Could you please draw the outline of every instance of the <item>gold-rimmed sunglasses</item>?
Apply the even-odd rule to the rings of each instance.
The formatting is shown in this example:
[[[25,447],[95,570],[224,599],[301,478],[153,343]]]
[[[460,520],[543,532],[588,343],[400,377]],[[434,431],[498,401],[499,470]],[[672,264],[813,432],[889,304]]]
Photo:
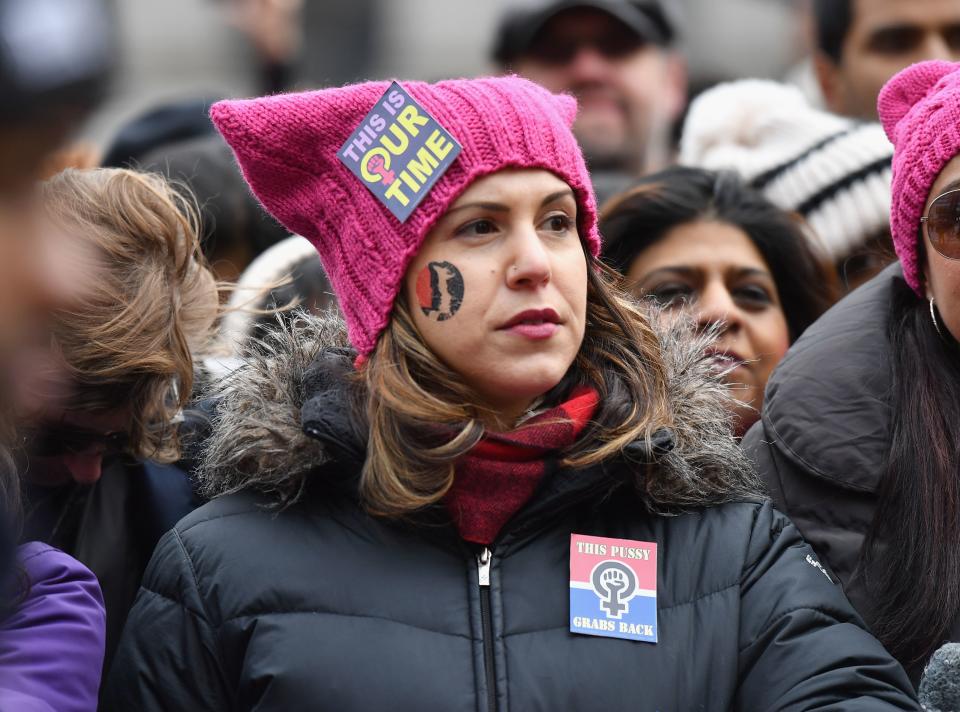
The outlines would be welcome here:
[[[955,260],[960,260],[960,189],[954,189],[945,192],[934,199],[925,215],[920,217],[920,222],[925,224],[927,237],[931,245],[939,254],[948,259]]]

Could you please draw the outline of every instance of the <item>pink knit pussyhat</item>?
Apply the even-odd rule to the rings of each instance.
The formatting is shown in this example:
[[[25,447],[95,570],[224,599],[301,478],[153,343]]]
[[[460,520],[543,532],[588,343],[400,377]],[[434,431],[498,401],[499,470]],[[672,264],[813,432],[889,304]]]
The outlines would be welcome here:
[[[901,71],[888,81],[881,91],[878,100],[878,111],[886,133],[894,147],[892,174],[891,229],[895,249],[902,265],[905,280],[920,297],[924,297],[918,253],[920,219],[932,186],[942,169],[960,150],[960,64],[936,60],[915,64]]]
[[[234,152],[246,180],[265,208],[292,232],[306,237],[317,249],[347,323],[349,337],[361,358],[370,354],[388,322],[406,270],[431,228],[463,191],[478,178],[506,168],[538,168],[552,172],[572,187],[578,202],[578,229],[595,258],[600,248],[593,191],[582,153],[570,129],[576,114],[576,101],[567,95],[555,95],[529,81],[516,77],[428,82],[374,82],[310,92],[216,103],[211,110],[211,118]],[[398,149],[425,141],[416,164]],[[387,198],[373,194],[386,186],[406,202],[390,207]],[[405,95],[412,112],[403,123],[398,110]],[[438,179],[445,158],[452,161]]]

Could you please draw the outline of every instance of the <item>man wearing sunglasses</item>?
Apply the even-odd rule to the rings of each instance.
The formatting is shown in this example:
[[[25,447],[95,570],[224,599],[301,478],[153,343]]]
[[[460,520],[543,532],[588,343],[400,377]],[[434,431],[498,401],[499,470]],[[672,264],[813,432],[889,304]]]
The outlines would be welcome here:
[[[675,34],[673,21],[663,5],[656,1],[612,0],[573,1],[569,0],[534,0],[503,16],[492,55],[505,71],[514,71],[554,91],[574,93],[580,105],[574,130],[586,156],[600,201],[625,186],[631,179],[666,166],[672,158],[671,129],[686,104],[686,64],[673,45]]]
[[[814,0],[813,6],[817,45],[814,54],[814,66],[819,84],[828,108],[835,113],[875,121],[877,98],[883,84],[900,70],[916,62],[933,59],[960,61],[960,0]]]

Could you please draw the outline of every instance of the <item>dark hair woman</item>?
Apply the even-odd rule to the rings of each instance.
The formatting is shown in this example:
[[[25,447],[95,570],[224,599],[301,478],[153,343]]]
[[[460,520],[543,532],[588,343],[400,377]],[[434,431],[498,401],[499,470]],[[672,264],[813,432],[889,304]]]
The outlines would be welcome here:
[[[426,83],[376,83],[217,105],[211,111],[259,198],[287,227],[316,244],[347,321],[305,319],[263,347],[224,385],[202,476],[213,501],[185,519],[159,544],[107,684],[105,709],[411,710],[604,709],[642,701],[649,709],[783,709],[821,706],[914,709],[908,679],[868,633],[787,520],[756,497],[757,484],[726,427],[721,389],[702,368],[697,344],[656,333],[636,306],[612,289],[596,260],[600,248],[589,176],[571,130],[576,103],[518,77]]]
[[[762,420],[743,441],[782,508],[789,513],[841,580],[852,601],[887,647],[902,661],[916,682],[929,655],[945,641],[960,641],[960,485],[958,481],[960,398],[957,337],[960,333],[960,192],[960,139],[954,118],[960,107],[960,64],[928,62],[912,66],[891,79],[880,96],[879,107],[883,124],[894,146],[891,232],[900,261],[834,307],[796,345],[771,380]]]
[[[675,167],[645,178],[604,205],[600,229],[605,239],[604,260],[627,278],[627,285],[637,296],[648,296],[667,308],[682,308],[692,314],[701,328],[720,328],[717,340],[711,347],[715,365],[735,391],[737,400],[733,405],[736,433],[741,436],[757,420],[767,379],[792,342],[827,309],[833,298],[835,286],[812,251],[796,219],[744,185],[733,172],[716,172],[695,168]]]

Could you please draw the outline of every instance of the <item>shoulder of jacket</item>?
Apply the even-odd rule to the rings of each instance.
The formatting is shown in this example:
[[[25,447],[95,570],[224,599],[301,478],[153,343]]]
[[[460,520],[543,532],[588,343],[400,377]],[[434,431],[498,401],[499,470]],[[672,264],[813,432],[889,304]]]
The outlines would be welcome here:
[[[313,469],[333,458],[323,440],[305,433],[302,410],[312,390],[337,381],[333,374],[352,371],[353,353],[348,346],[345,323],[333,312],[317,315],[298,312],[295,318],[280,322],[262,337],[246,344],[237,368],[211,384],[205,395],[211,404],[210,431],[203,447],[197,476],[201,490],[207,496],[218,496],[247,489],[276,492],[296,488]]]
[[[846,489],[871,492],[876,490],[889,443],[889,430],[893,415],[891,409],[891,371],[887,325],[891,300],[900,272],[895,264],[835,305],[800,337],[774,371],[767,384],[761,421],[745,439],[746,450],[756,462],[762,458],[764,448],[772,448],[780,456],[777,463],[789,466],[791,474],[815,477]]]
[[[99,585],[95,575],[82,563],[68,554],[45,543],[34,541],[20,545],[17,550],[17,559],[33,582],[65,583],[72,582],[83,584],[94,584],[99,591]]]
[[[775,509],[770,499],[759,498],[742,500],[701,508],[675,516],[660,516],[660,525],[667,533],[693,530],[698,540],[715,543],[722,540],[726,551],[737,550],[740,545],[745,553],[752,541],[766,539],[771,542],[785,526],[790,525],[789,519]]]

